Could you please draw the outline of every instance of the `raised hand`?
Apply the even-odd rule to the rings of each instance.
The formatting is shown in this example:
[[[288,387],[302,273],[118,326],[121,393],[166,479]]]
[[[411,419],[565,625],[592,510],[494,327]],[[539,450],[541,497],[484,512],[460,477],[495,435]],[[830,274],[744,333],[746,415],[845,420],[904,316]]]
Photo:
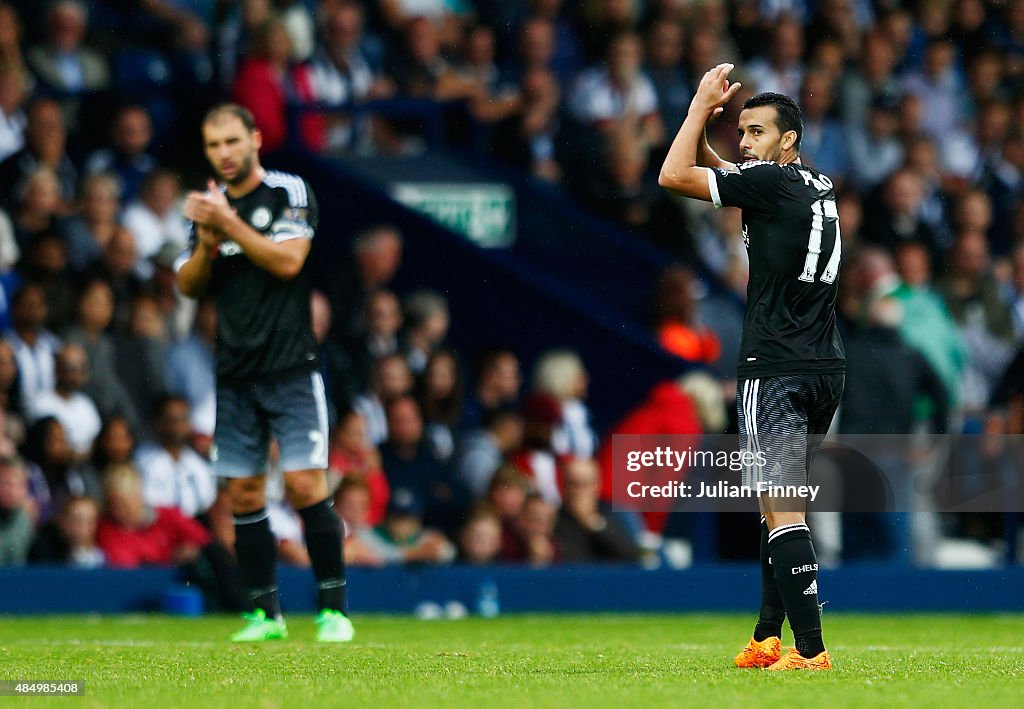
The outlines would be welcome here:
[[[724,106],[732,99],[742,86],[739,82],[730,83],[727,78],[734,68],[734,64],[722,63],[705,73],[691,102],[691,110],[697,110],[709,114],[709,117],[716,117],[724,110]]]
[[[184,212],[186,217],[197,224],[207,226],[217,230],[222,230],[223,226],[232,214],[232,210],[224,194],[219,189],[211,179],[208,183],[208,192],[193,191],[188,194],[184,207]]]

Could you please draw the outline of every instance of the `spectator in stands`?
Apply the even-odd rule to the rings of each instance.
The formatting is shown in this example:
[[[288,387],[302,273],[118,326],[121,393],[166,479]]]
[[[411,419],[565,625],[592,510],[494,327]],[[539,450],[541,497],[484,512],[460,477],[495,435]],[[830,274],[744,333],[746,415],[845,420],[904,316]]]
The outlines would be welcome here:
[[[113,328],[115,332],[123,332],[128,329],[132,311],[132,302],[146,290],[144,282],[135,273],[137,258],[134,236],[127,229],[117,229],[111,235],[100,256],[85,272],[84,277],[89,280],[96,279],[105,281],[110,287],[114,296]]]
[[[428,361],[435,349],[444,342],[450,323],[448,304],[445,298],[437,292],[423,290],[410,294],[403,303],[404,341],[404,348],[411,372],[417,376],[423,374]]]
[[[43,85],[59,96],[69,97],[65,102],[65,109],[69,112],[70,125],[75,126],[79,102],[73,98],[106,88],[109,83],[109,69],[103,54],[83,45],[88,23],[88,11],[85,5],[77,0],[59,0],[50,6],[45,21],[46,41],[30,48],[27,53],[27,61],[33,72]]]
[[[903,80],[903,90],[919,98],[922,102],[923,129],[926,134],[940,142],[959,130],[963,117],[969,113],[969,106],[966,100],[966,88],[962,76],[956,66],[956,51],[952,42],[945,38],[932,38],[926,46],[924,60],[919,70],[910,72]]]
[[[520,111],[497,125],[493,134],[492,149],[497,156],[539,179],[547,182],[556,183],[562,181],[563,171],[556,154],[556,147],[559,142],[561,88],[554,74],[546,68],[527,69],[522,75],[519,91],[521,96]]]
[[[21,390],[21,399],[26,409],[30,409],[38,395],[54,390],[55,381],[54,356],[60,346],[60,340],[44,327],[49,315],[44,291],[40,285],[28,283],[15,292],[11,302],[13,328],[5,335],[16,357]]]
[[[29,93],[30,78],[19,64],[0,64],[0,162],[24,147],[24,136],[27,120],[24,109]],[[10,6],[0,6],[0,12],[10,13]],[[0,19],[0,27],[4,24]]]
[[[90,376],[84,392],[93,400],[103,420],[115,414],[125,417],[133,429],[138,424],[138,415],[132,399],[122,381],[116,365],[114,340],[108,333],[114,313],[114,300],[113,293],[108,283],[102,280],[90,280],[83,286],[79,296],[76,321],[64,334],[66,341],[76,343],[84,348],[90,365]]]
[[[509,80],[521,82],[523,77],[531,71],[542,71],[551,72],[557,79],[558,83],[563,84],[573,78],[575,70],[569,73],[558,72],[555,68],[555,59],[558,48],[556,36],[557,21],[553,18],[536,15],[532,15],[523,21],[518,30],[518,43],[513,56],[514,63],[506,68],[505,73]]]
[[[26,110],[25,146],[0,162],[0,199],[5,207],[10,207],[12,200],[21,189],[26,178],[40,167],[48,167],[56,173],[60,189],[60,214],[69,214],[73,206],[77,184],[77,172],[66,152],[66,129],[59,104],[52,99],[35,99]]]
[[[29,489],[38,513],[38,522],[47,522],[67,497],[88,496],[95,500],[101,499],[100,481],[90,470],[76,466],[73,453],[64,428],[55,417],[46,417],[35,421],[28,430],[24,446],[24,451],[29,479]]]
[[[365,481],[355,475],[343,479],[333,495],[335,510],[342,522],[344,533],[344,553],[346,565],[357,566],[380,566],[387,562],[378,556],[371,545],[365,540],[371,534],[374,526],[383,521],[383,514],[376,524],[370,522],[371,494]]]
[[[371,295],[377,291],[388,288],[402,262],[402,236],[394,227],[387,225],[376,225],[357,234],[353,241],[353,272],[344,272],[334,279],[329,293],[332,309],[335,314],[333,336],[336,342],[346,345],[366,334],[367,303]]]
[[[337,425],[332,432],[328,454],[328,485],[331,490],[348,479],[357,479],[366,486],[368,498],[365,514],[367,524],[372,527],[383,521],[390,493],[388,481],[381,467],[380,452],[368,442],[366,420],[356,411],[349,409],[339,413]]]
[[[501,522],[502,556],[506,557],[519,549],[519,541],[517,529],[517,522],[530,493],[530,482],[514,466],[506,464],[499,468],[490,479],[483,496],[476,496],[491,507]]]
[[[863,33],[875,24],[869,3],[846,0],[825,0],[817,4],[805,33],[809,43],[818,46],[827,39],[835,42],[839,48],[849,56],[855,56],[860,49]]]
[[[251,111],[262,136],[261,153],[271,153],[283,147],[287,138],[286,102],[289,89],[289,69],[291,42],[285,27],[279,18],[273,16],[257,27],[251,49],[240,66],[232,90],[233,100]]]
[[[111,567],[136,568],[142,566],[165,566],[190,564],[198,559],[202,550],[212,539],[200,523],[186,516],[174,507],[150,507],[144,500],[141,480],[135,469],[129,465],[109,469],[104,482],[105,512],[98,525],[97,542]]]
[[[188,242],[187,224],[182,209],[182,194],[180,180],[175,173],[161,169],[155,169],[142,181],[138,199],[126,205],[123,219],[125,227],[131,232],[135,240],[137,260],[135,266],[136,274],[142,278],[150,278],[153,274],[153,265],[149,262],[168,244],[180,252]]]
[[[309,62],[296,68],[293,78],[298,96],[302,101],[323,103],[339,107],[392,96],[395,89],[392,81],[381,73],[380,67],[373,65],[363,45],[364,10],[361,4],[347,0],[334,5],[324,20],[322,43]],[[351,151],[364,152],[372,149],[376,132],[384,130],[383,120],[373,117],[351,117],[344,114],[332,113],[328,114],[305,114],[301,120],[303,140],[314,150],[335,153]]]
[[[79,213],[64,222],[61,229],[67,244],[69,264],[73,271],[82,272],[102,256],[103,252],[116,233],[124,229],[119,220],[120,204],[120,189],[114,176],[102,173],[89,175],[82,183],[79,196]]]
[[[800,94],[800,106],[803,112],[804,129],[801,141],[801,160],[830,177],[837,188],[841,189],[847,171],[849,162],[844,134],[840,122],[831,116],[831,111],[835,98],[833,79],[821,71],[810,71],[805,75]]]
[[[923,186],[917,174],[907,169],[899,169],[886,179],[878,197],[880,203],[868,211],[865,235],[868,240],[891,251],[902,243],[919,242],[925,244],[931,253],[939,254],[938,236],[922,216],[924,193]]]
[[[609,45],[605,64],[585,71],[577,79],[569,99],[570,110],[576,119],[602,133],[610,133],[620,123],[625,120],[635,127],[635,134],[644,146],[660,145],[665,137],[664,127],[661,121],[656,93],[650,79],[640,70],[644,51],[640,38],[632,32],[624,32],[613,39]]]
[[[383,523],[360,537],[375,557],[387,563],[400,563],[404,564],[421,563],[441,564],[448,563],[455,557],[456,550],[444,535],[437,531],[423,526],[423,509],[413,494],[407,489],[396,490],[389,503],[387,515]]]
[[[553,396],[542,392],[533,392],[524,400],[522,410],[524,435],[522,448],[509,455],[510,462],[531,479],[536,492],[555,508],[561,503],[561,475],[560,464],[565,460],[554,451],[554,441],[555,433],[562,420],[562,412],[559,400]]]
[[[0,65],[24,68],[24,61],[22,55],[22,46],[24,37],[23,26],[18,14],[17,8],[7,1],[0,5]]]
[[[166,371],[167,383],[169,391],[185,399],[191,414],[190,426],[193,433],[209,438],[213,436],[215,420],[215,372],[214,349],[216,340],[217,317],[215,303],[210,299],[203,299],[198,305],[192,333],[188,338],[171,345],[167,352]]]
[[[217,71],[222,86],[229,90],[235,79],[239,62],[250,52],[253,40],[260,26],[273,17],[273,3],[269,0],[246,0],[236,5],[232,12],[221,24],[217,40]]]
[[[882,32],[877,30],[869,33],[864,38],[858,65],[850,69],[844,76],[840,85],[840,114],[844,123],[848,129],[858,129],[870,120],[868,114],[871,105],[877,96],[894,96],[900,94],[900,86],[893,74],[895,58],[891,40]]]
[[[695,234],[695,248],[704,266],[714,274],[739,297],[745,299],[749,270],[749,261],[743,240],[742,217],[739,211],[723,209],[710,211],[704,215]],[[843,236],[846,235],[844,222]]]
[[[507,406],[486,412],[482,428],[469,431],[463,436],[454,463],[455,474],[474,497],[479,498],[484,495],[491,480],[508,456],[522,447],[523,441],[523,419],[515,407]]]
[[[396,79],[399,94],[409,98],[431,99],[437,101],[450,101],[472,99],[481,96],[481,88],[474,81],[467,81],[458,75],[451,64],[444,58],[442,50],[443,37],[436,24],[427,17],[417,16],[402,25],[403,41],[400,50],[392,57],[387,73]]]
[[[24,441],[26,413],[20,383],[18,365],[14,350],[10,341],[6,339],[0,339],[0,409],[6,422],[0,433],[0,438],[5,437],[19,443]]]
[[[519,359],[510,349],[494,348],[483,353],[479,364],[476,388],[468,398],[463,408],[462,424],[464,429],[470,429],[482,426],[487,413],[518,402],[522,382]]]
[[[789,96],[798,96],[803,81],[804,69],[802,61],[804,50],[804,37],[802,24],[792,18],[781,18],[773,27],[766,54],[755,58],[750,62],[747,69],[757,92],[767,91],[779,93]]]
[[[102,567],[105,563],[105,556],[97,545],[96,536],[99,514],[99,507],[95,501],[87,497],[75,497],[67,499],[54,518],[40,529],[29,553],[29,563],[48,564],[59,564],[77,568],[88,569]]]
[[[132,301],[129,327],[127,333],[115,339],[115,359],[121,379],[132,398],[136,412],[154,412],[156,404],[167,390],[165,365],[167,354],[167,324],[155,298],[149,295],[139,295]],[[149,432],[143,423],[140,429],[144,438],[149,438]]]
[[[501,550],[502,537],[500,520],[493,510],[485,506],[481,506],[471,511],[466,521],[460,530],[458,540],[460,562],[476,566],[482,566],[491,564],[498,560]]]
[[[947,195],[943,191],[943,181],[947,179],[943,174],[938,152],[935,142],[924,136],[917,136],[907,141],[904,167],[914,173],[920,181],[924,196],[920,208],[920,218],[927,223],[936,236],[937,241],[944,250],[952,244],[951,222]]]
[[[455,449],[463,399],[463,384],[459,365],[454,352],[448,349],[443,348],[432,351],[415,389],[416,398],[422,410],[426,427],[425,436],[435,457],[447,463],[451,458]]]
[[[926,396],[932,405],[932,431],[944,434],[947,425],[949,397],[944,383],[922,355],[902,342],[899,336],[899,329],[904,313],[898,300],[875,287],[868,291],[861,299],[844,301],[844,314],[852,323],[845,337],[850,366],[848,372],[850,386],[844,389],[840,426],[840,432],[863,434],[902,434],[914,431],[913,406],[916,396]],[[892,271],[891,259],[886,253],[869,249],[858,253],[850,268],[862,268],[860,261],[879,259]]]
[[[448,467],[433,456],[424,437],[424,424],[421,411],[413,398],[406,396],[392,402],[387,406],[388,439],[381,449],[381,463],[391,489],[392,501],[403,490],[412,495],[422,506],[425,523],[450,534],[458,530],[469,495],[454,477]]]
[[[367,392],[357,397],[352,407],[363,416],[367,424],[368,440],[372,445],[379,445],[387,439],[389,433],[386,408],[390,403],[411,393],[414,384],[414,380],[404,357],[397,353],[382,357],[375,362],[370,386]]]
[[[700,435],[703,430],[696,406],[679,381],[666,381],[655,385],[641,404],[630,411],[616,424],[605,438],[599,453],[602,475],[601,488],[604,501],[610,502],[614,482],[611,443],[614,435],[650,435],[655,436]],[[643,513],[646,529],[659,534],[664,527],[667,516],[664,512],[652,511]],[[681,476],[687,471],[680,471]]]
[[[693,93],[693,88],[690,83],[683,66],[684,46],[684,27],[679,21],[668,19],[658,19],[649,25],[646,32],[647,62],[644,68],[655,90],[662,123],[670,132],[681,125],[686,116]]]
[[[533,375],[533,390],[547,394],[558,399],[561,409],[561,422],[554,435],[554,449],[557,454],[583,458],[593,458],[597,448],[597,436],[592,426],[590,414],[585,401],[589,384],[588,374],[578,354],[569,349],[555,349],[544,353],[535,364]]]
[[[529,4],[529,15],[518,27],[518,56],[524,71],[539,68],[550,70],[557,78],[559,84],[566,87],[581,67],[582,53],[579,30],[572,21],[572,12],[565,9],[563,0],[531,0]]]
[[[969,352],[969,367],[965,375],[965,387],[964,401],[966,417],[980,416],[989,399],[992,388],[1012,358],[1014,342],[1012,315],[999,295],[997,283],[991,273],[987,242],[983,234],[975,231],[960,233],[949,256],[948,273],[937,282],[936,289],[942,295],[949,310],[959,327]]]
[[[135,199],[145,178],[158,167],[158,162],[149,152],[153,134],[150,116],[145,107],[138,105],[128,105],[119,109],[115,115],[111,136],[111,145],[93,152],[86,161],[85,172],[88,176],[99,173],[112,173],[118,179],[121,197],[126,204]]]
[[[195,517],[204,513],[215,502],[216,486],[210,464],[195,452],[189,445],[191,432],[190,411],[187,399],[172,395],[168,395],[158,400],[154,412],[153,430],[156,437],[155,442],[143,442],[134,455],[134,463],[141,476],[144,499],[148,505],[156,507],[174,507],[188,517]]]
[[[497,49],[494,29],[485,25],[476,25],[468,28],[463,48],[463,60],[456,68],[456,73],[466,82],[477,85],[478,91],[468,106],[470,114],[477,120],[485,124],[494,124],[520,111],[521,99],[517,86],[502,75],[495,61]]]
[[[847,128],[849,144],[850,170],[850,177],[856,189],[865,192],[881,183],[902,164],[904,157],[904,148],[898,136],[900,102],[895,94],[879,94],[872,99],[868,109],[866,121]]]
[[[945,383],[951,411],[960,403],[960,385],[968,355],[965,344],[941,296],[935,290],[932,284],[930,255],[926,247],[918,242],[911,242],[896,248],[896,268],[902,282],[891,294],[902,304],[903,316],[899,333],[902,340],[910,347],[920,352]]]
[[[666,351],[691,362],[709,364],[716,362],[721,354],[721,344],[713,331],[700,322],[698,295],[700,286],[689,266],[678,265],[668,268],[662,273],[655,298],[655,315],[656,331],[659,342]]]
[[[340,401],[345,392],[359,392],[365,390],[369,382],[369,376],[375,362],[382,357],[399,353],[399,332],[403,323],[402,309],[397,296],[389,290],[379,290],[369,295],[363,320],[365,324],[365,331],[348,346],[344,349],[348,354],[346,366],[338,375],[345,379],[344,387],[333,390]]]
[[[55,173],[47,167],[41,166],[26,175],[24,182],[19,187],[13,214],[13,223],[16,242],[23,253],[28,249],[29,245],[35,238],[44,233],[57,231],[60,227],[61,202],[59,182]]]
[[[135,437],[129,422],[122,416],[114,415],[104,420],[103,426],[94,443],[92,459],[86,467],[87,473],[99,480],[103,479],[107,470],[112,467],[132,463],[135,446]]]
[[[0,566],[20,566],[26,562],[35,534],[32,518],[29,513],[30,503],[26,472],[21,463],[14,459],[6,458],[0,461]]]
[[[37,235],[28,246],[17,269],[17,274],[23,282],[34,282],[42,287],[46,298],[48,314],[46,326],[50,331],[60,332],[69,325],[74,316],[77,294],[71,273],[67,267],[67,249],[64,241],[56,231],[46,231]]]
[[[54,416],[63,426],[73,453],[75,465],[84,463],[91,455],[93,443],[101,428],[101,420],[95,404],[84,392],[90,374],[88,357],[83,347],[76,344],[64,344],[55,357],[56,382],[54,390],[40,393],[33,401],[29,413],[33,420]]]
[[[565,465],[564,480],[564,497],[555,525],[554,534],[561,556],[560,560],[567,563],[594,562],[635,562],[638,558],[638,549],[627,528],[615,512],[600,503],[600,479],[597,465],[591,459],[577,458]]]
[[[503,561],[523,563],[538,567],[547,566],[559,560],[559,551],[554,533],[557,508],[539,495],[533,494],[528,496],[516,521],[515,528],[516,534],[509,544],[503,546],[501,557]]]

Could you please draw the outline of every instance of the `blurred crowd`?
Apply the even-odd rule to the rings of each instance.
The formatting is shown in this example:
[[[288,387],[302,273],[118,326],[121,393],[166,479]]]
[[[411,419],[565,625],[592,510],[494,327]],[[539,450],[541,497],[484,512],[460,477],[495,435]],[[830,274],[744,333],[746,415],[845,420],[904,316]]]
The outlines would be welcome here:
[[[709,369],[659,386],[610,430],[596,430],[587,409],[586,352],[550,350],[525,371],[513,343],[458,354],[445,345],[451,321],[445,296],[432,291],[395,292],[391,282],[402,260],[403,235],[385,224],[351,236],[351,256],[326,292],[315,292],[311,304],[332,408],[329,474],[351,564],[636,561],[656,561],[664,516],[620,514],[608,506],[610,433],[696,433],[729,430],[739,309],[709,317],[709,279],[742,300],[748,273],[738,211],[676,200],[657,187],[657,170],[703,71],[721,61],[735,61],[743,91],[709,131],[722,156],[736,158],[735,120],[743,98],[763,89],[797,96],[806,116],[802,158],[830,176],[837,188],[844,258],[839,307],[851,363],[837,433],[1024,433],[1024,247],[1016,238],[1024,219],[1024,0],[580,0],[57,0],[0,2],[0,366],[0,564],[58,561],[82,566],[186,563],[222,567],[233,545],[230,512],[210,473],[216,316],[212,303],[185,300],[174,289],[173,262],[189,238],[181,207],[184,187],[204,177],[196,127],[206,107],[229,98],[252,109],[268,152],[297,145],[330,156],[410,155],[440,147],[505,162],[624,226],[679,260],[658,282],[652,329],[665,350]],[[272,519],[285,562],[308,565],[298,520],[278,494]],[[1006,520],[983,516],[939,518],[930,534],[1004,539]],[[838,558],[856,558],[855,550],[899,551],[842,536]],[[972,459],[981,463],[1001,453],[983,446]]]

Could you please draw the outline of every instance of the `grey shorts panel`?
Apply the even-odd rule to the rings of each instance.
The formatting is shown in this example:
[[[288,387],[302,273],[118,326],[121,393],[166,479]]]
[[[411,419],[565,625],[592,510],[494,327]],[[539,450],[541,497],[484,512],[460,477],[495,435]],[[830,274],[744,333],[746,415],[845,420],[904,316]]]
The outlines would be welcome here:
[[[325,469],[327,464],[327,404],[322,378],[318,372],[289,374],[280,378],[241,384],[217,384],[217,420],[214,438],[215,448],[214,470],[218,476],[237,478],[251,477],[266,472],[271,438],[278,443],[280,451],[280,469],[286,472],[309,469]]]

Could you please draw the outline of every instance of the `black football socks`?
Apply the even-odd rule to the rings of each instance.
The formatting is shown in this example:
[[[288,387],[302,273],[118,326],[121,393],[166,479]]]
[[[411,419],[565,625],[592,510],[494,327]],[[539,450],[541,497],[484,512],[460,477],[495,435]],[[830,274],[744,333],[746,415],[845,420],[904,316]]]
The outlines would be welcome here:
[[[277,543],[269,524],[269,513],[265,507],[252,513],[234,516],[234,521],[236,536],[235,548],[242,580],[254,608],[262,609],[268,618],[279,618],[281,614],[276,575]]]
[[[318,605],[321,610],[333,610],[345,613],[345,571],[342,546],[340,521],[333,509],[331,499],[327,498],[320,502],[298,510],[304,526],[304,537],[318,586]]]
[[[794,635],[797,652],[805,658],[813,658],[824,650],[817,590],[817,576],[818,566],[807,524],[785,524],[771,530],[768,536],[768,550],[776,584],[781,596]]]
[[[760,531],[760,559],[762,592],[759,616],[753,635],[755,641],[761,642],[770,637],[781,637],[782,624],[785,618],[785,606],[773,575],[773,569],[768,549],[768,528],[765,518],[761,516]]]

